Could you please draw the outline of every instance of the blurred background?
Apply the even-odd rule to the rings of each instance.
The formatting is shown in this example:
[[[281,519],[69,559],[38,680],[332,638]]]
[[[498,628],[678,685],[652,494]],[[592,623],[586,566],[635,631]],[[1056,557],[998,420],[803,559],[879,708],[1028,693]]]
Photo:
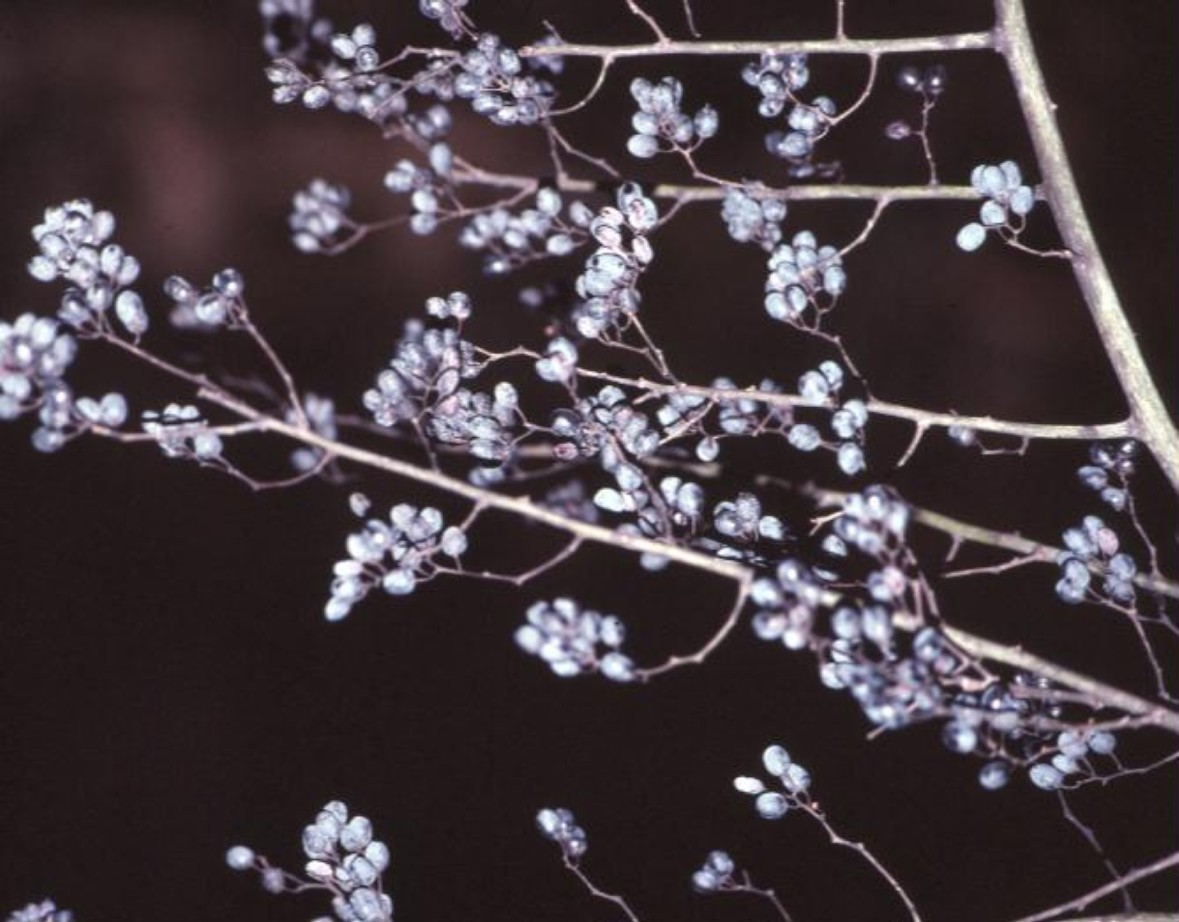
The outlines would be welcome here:
[[[360,471],[345,490],[322,483],[256,496],[229,479],[140,450],[82,441],[49,458],[31,450],[28,420],[0,428],[0,806],[0,911],[49,895],[87,922],[111,919],[304,919],[327,911],[314,896],[274,898],[224,867],[224,848],[241,841],[296,869],[300,828],[332,797],[370,816],[394,855],[387,881],[401,920],[610,919],[560,866],[557,849],[533,832],[538,807],[569,806],[590,833],[586,870],[605,889],[626,893],[643,919],[768,918],[768,906],[692,894],[688,877],[711,848],[725,848],[800,919],[899,919],[900,909],[880,882],[801,817],[765,824],[729,784],[777,740],[812,770],[818,797],[845,836],[866,841],[932,919],[1010,919],[1102,884],[1103,867],[1050,797],[1020,779],[996,795],[976,785],[978,762],[947,753],[931,726],[866,741],[867,725],[850,699],[820,687],[812,660],[757,642],[744,627],[706,664],[638,688],[556,679],[510,640],[528,602],[565,593],[624,618],[645,663],[696,647],[728,606],[728,587],[672,568],[654,577],[623,556],[594,549],[522,591],[437,582],[405,601],[376,596],[338,625],[322,620],[330,569],[352,524],[345,492],[364,488],[377,503],[449,501]],[[4,317],[55,311],[58,291],[27,276],[31,228],[47,205],[83,195],[119,216],[116,239],[143,262],[145,296],[174,272],[201,283],[227,264],[243,270],[254,317],[306,389],[331,395],[350,412],[427,296],[463,288],[476,298],[473,338],[492,345],[542,341],[515,293],[522,279],[483,280],[478,257],[455,246],[453,227],[424,240],[394,229],[332,260],[295,253],[285,227],[291,194],[317,175],[352,187],[359,217],[377,220],[405,207],[382,189],[381,177],[404,152],[358,118],[270,104],[255,4],[133,0],[4,0],[0,19],[0,301]],[[1125,406],[1067,267],[990,244],[968,257],[952,241],[973,207],[935,204],[895,207],[849,263],[850,287],[831,320],[880,398],[931,408],[1033,421],[1102,422],[1120,418]],[[1175,16],[1171,3],[1029,0],[1033,30],[1089,214],[1149,363],[1175,409]],[[761,306],[764,255],[729,242],[713,207],[692,206],[660,235],[657,260],[643,282],[645,321],[684,379],[793,380],[829,353],[766,318]],[[965,182],[974,163],[1016,159],[1037,179],[1005,70],[992,54],[886,59],[875,97],[821,149],[857,182],[924,182],[917,145],[886,141],[883,126],[917,108],[894,84],[902,64],[946,63],[950,87],[934,116],[933,141],[945,182]],[[911,432],[885,423],[871,430],[871,464],[916,504],[1046,541],[1101,507],[1073,474],[1087,456],[1081,443],[1033,444],[1025,456],[979,457],[934,433],[905,470],[889,472]],[[1153,687],[1130,627],[1109,612],[1057,603],[1054,568],[1026,568],[1001,577],[938,584],[948,620],[1148,695]],[[630,76],[680,76],[690,110],[709,100],[721,110],[721,135],[700,153],[706,170],[783,182],[735,60],[670,60],[618,67],[594,106],[565,123],[569,137],[647,180],[684,178],[676,165],[627,158]],[[1069,801],[1126,870],[1174,846],[1176,772],[1172,770],[1083,791]],[[571,40],[640,41],[648,37],[620,3],[472,2],[475,21],[518,45],[537,37],[546,18]],[[701,2],[697,21],[707,37],[813,37],[831,33],[833,3]],[[852,2],[847,25],[854,36],[903,35],[989,28],[987,2]],[[374,22],[383,52],[445,39],[411,2],[321,2],[338,27]],[[832,464],[761,442],[732,451],[719,499],[765,473],[844,487]],[[134,367],[84,348],[75,369],[81,391],[125,390],[136,413],[188,395]],[[464,117],[455,136],[491,168],[547,172],[544,146],[527,132],[498,130]],[[1139,500],[1169,572],[1176,572],[1176,502],[1149,461],[1138,476]],[[852,239],[869,213],[855,204],[791,206],[787,232],[809,227],[825,242]],[[525,566],[553,547],[552,535],[500,520],[483,534]],[[862,83],[862,62],[813,60],[811,88],[849,103]],[[805,509],[791,496],[764,493],[765,504],[806,531]],[[576,275],[578,256],[527,270],[524,282]],[[1143,886],[1143,907],[1164,905],[1176,875]],[[203,361],[215,370],[241,358],[214,338]],[[679,2],[648,5],[678,35],[684,33]],[[569,99],[593,79],[591,68],[569,65]],[[926,535],[919,545],[935,570],[946,543]],[[1032,222],[1032,242],[1054,243],[1048,222]]]

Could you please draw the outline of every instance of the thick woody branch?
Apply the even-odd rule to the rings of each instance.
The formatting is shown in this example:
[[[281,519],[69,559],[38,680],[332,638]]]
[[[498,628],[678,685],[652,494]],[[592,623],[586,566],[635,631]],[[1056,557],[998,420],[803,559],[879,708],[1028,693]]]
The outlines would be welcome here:
[[[1070,260],[1077,281],[1130,408],[1133,434],[1150,448],[1174,489],[1179,490],[1179,436],[1146,365],[1086,215],[1055,116],[1056,105],[1051,101],[1031,37],[1022,0],[996,0],[996,48],[1006,59],[1036,153],[1043,179],[1041,190],[1050,207],[1064,244],[1074,257]]]

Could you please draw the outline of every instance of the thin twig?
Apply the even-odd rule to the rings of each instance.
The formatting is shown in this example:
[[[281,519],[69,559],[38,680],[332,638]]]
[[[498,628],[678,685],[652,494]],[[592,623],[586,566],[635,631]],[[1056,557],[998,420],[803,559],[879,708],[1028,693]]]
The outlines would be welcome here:
[[[1175,852],[1146,866],[1127,873],[1118,880],[1091,891],[1069,902],[1063,903],[1032,915],[1022,917],[1015,922],[1045,922],[1065,912],[1083,909],[1105,896],[1112,894],[1133,883],[1159,873],[1179,863],[1179,852]]]
[[[559,43],[527,46],[519,50],[522,57],[587,57],[644,58],[656,56],[682,56],[687,55],[756,57],[763,53],[777,55],[800,54],[837,54],[868,55],[987,50],[994,48],[994,35],[989,31],[921,37],[895,38],[843,38],[784,41],[693,41],[665,40],[648,43],[624,45],[610,45],[575,43]]]
[[[619,908],[631,922],[642,922],[637,915],[622,896],[605,891],[596,886],[581,869],[578,864],[566,854],[564,860],[565,867],[580,881],[590,894],[599,899],[613,904]]]
[[[797,804],[823,827],[832,844],[847,848],[858,853],[888,884],[904,904],[913,922],[921,922],[921,917],[914,903],[900,883],[863,843],[846,839],[834,829],[822,811],[815,805],[802,800],[796,800]]]
[[[912,521],[961,541],[1007,550],[1029,562],[1055,563],[1063,552],[1062,548],[1029,539],[1013,533],[965,522],[921,507],[909,506]],[[1149,592],[1179,600],[1179,583],[1154,574],[1142,572],[1135,575],[1133,581],[1135,585]],[[801,489],[804,494],[814,499],[820,507],[841,507],[849,493],[808,486]],[[1091,571],[1100,576],[1108,572],[1105,565],[1096,560],[1089,563]],[[777,482],[770,478],[765,478],[765,482]]]

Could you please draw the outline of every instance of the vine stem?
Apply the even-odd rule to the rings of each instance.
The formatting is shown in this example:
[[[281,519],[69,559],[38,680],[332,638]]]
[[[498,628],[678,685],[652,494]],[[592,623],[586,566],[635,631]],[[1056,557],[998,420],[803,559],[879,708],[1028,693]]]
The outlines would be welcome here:
[[[635,535],[621,534],[611,529],[561,515],[524,497],[495,493],[438,471],[321,436],[308,428],[272,417],[215,388],[203,388],[197,396],[258,424],[257,428],[298,441],[337,457],[390,473],[465,498],[483,509],[493,509],[534,521],[584,540],[640,554],[651,553],[681,565],[735,581],[739,587],[747,586],[753,572],[745,565],[686,548]],[[1145,722],[1179,735],[1179,712],[1046,661],[1015,646],[1002,645],[947,626],[946,633],[960,648],[979,657],[1043,675],[1053,681],[1089,696],[1096,704],[1143,717]],[[169,364],[159,359],[156,366],[167,369]]]
[[[928,509],[910,506],[912,521],[951,537],[957,543],[966,542],[993,547],[1012,552],[1022,561],[1055,564],[1062,552],[1062,548],[1030,539],[1017,534],[962,521]],[[1139,572],[1133,578],[1133,583],[1145,590],[1179,600],[1179,583],[1152,572]],[[801,488],[803,494],[813,499],[821,507],[840,507],[849,493],[812,486]],[[1104,576],[1109,569],[1098,561],[1090,562],[1091,571]],[[785,484],[774,477],[759,478],[762,482]]]
[[[1093,441],[1130,437],[1133,431],[1128,421],[1094,424],[1055,424],[1003,420],[988,416],[966,416],[953,413],[931,411],[881,400],[870,398],[864,401],[868,413],[914,423],[919,428],[960,426],[979,432],[1030,439],[1067,439]],[[800,395],[747,388],[722,388],[689,384],[681,382],[669,383],[657,382],[644,377],[635,378],[587,369],[578,368],[576,373],[580,377],[638,389],[655,396],[694,396],[713,401],[752,400],[765,406],[788,410],[826,407]],[[534,350],[518,347],[507,352],[485,353],[485,357],[492,361],[517,356],[538,360],[543,356]]]
[[[765,191],[788,201],[864,201],[891,203],[926,201],[978,201],[981,194],[970,185],[931,185],[927,184],[891,185],[840,183],[825,185],[795,185],[778,188],[764,187]],[[536,190],[542,183],[537,177],[493,171],[467,164],[456,167],[452,177],[456,185],[471,185],[529,191]],[[714,183],[708,184],[689,184],[661,183],[653,185],[648,191],[648,195],[681,203],[714,202],[723,200],[730,187],[741,183]],[[544,182],[564,192],[579,194],[601,193],[601,182],[564,175],[547,178]]]
[[[1173,488],[1179,492],[1179,436],[1147,367],[1087,218],[1055,115],[1056,105],[1051,101],[1031,36],[1022,0],[995,0],[996,17],[995,48],[1006,60],[1039,163],[1043,179],[1041,191],[1047,201],[1066,248],[1074,254],[1071,263],[1075,277],[1129,406],[1133,435],[1150,448]]]
[[[700,55],[709,56],[757,56],[761,54],[844,54],[861,55],[986,50],[994,47],[993,32],[984,31],[920,37],[886,38],[840,38],[785,41],[717,41],[669,40],[623,45],[560,43],[527,46],[519,50],[522,57],[586,57],[602,59],[614,59],[639,57]]]
[[[985,660],[1002,663],[1013,668],[1034,673],[1086,695],[1094,702],[1143,717],[1147,723],[1179,735],[1179,713],[1043,659],[1024,650],[1021,646],[1004,644],[982,638],[945,624],[944,629],[948,638],[965,651]]]
[[[484,509],[493,509],[543,524],[587,541],[619,548],[634,553],[650,553],[698,570],[744,583],[748,577],[746,568],[741,564],[636,535],[623,535],[611,529],[561,515],[524,497],[495,493],[436,470],[324,437],[303,426],[288,423],[259,411],[219,389],[203,388],[197,396],[258,424],[258,429],[290,438],[334,456],[418,482],[466,499]]]

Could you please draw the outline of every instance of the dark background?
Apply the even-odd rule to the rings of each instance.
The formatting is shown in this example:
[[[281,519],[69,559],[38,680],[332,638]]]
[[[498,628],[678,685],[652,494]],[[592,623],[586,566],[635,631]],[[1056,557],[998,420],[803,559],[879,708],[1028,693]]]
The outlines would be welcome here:
[[[650,577],[631,559],[596,549],[523,591],[436,583],[408,601],[374,597],[340,625],[322,621],[329,569],[352,522],[340,489],[321,484],[257,497],[230,480],[138,450],[83,441],[50,458],[32,452],[27,421],[0,429],[0,842],[0,910],[51,894],[83,919],[303,919],[327,910],[315,897],[274,899],[223,866],[223,849],[239,840],[297,868],[299,830],[330,797],[369,815],[394,852],[387,880],[401,920],[613,918],[561,870],[556,849],[532,831],[537,807],[570,806],[591,834],[586,868],[603,888],[626,893],[644,919],[769,918],[768,906],[693,896],[687,878],[710,848],[724,847],[763,884],[775,886],[796,919],[900,918],[893,896],[850,855],[831,848],[803,817],[767,824],[729,787],[733,775],[758,769],[761,748],[779,740],[813,771],[818,795],[841,832],[865,840],[905,884],[928,919],[1004,919],[1040,908],[1103,883],[1102,867],[1048,797],[1020,779],[999,795],[973,782],[979,763],[948,754],[930,726],[870,741],[851,700],[820,688],[811,661],[756,642],[743,627],[703,668],[680,671],[644,689],[556,679],[515,649],[510,636],[530,600],[566,592],[625,618],[644,662],[698,645],[727,605],[728,587],[674,569]],[[117,239],[144,262],[143,293],[176,271],[202,282],[224,264],[244,270],[255,317],[307,387],[351,409],[426,296],[464,287],[477,297],[476,338],[504,345],[531,334],[508,281],[480,282],[478,261],[444,232],[426,241],[393,231],[333,261],[293,254],[284,229],[290,193],[318,174],[353,186],[363,218],[395,211],[379,180],[399,155],[360,120],[269,104],[253,3],[5,0],[0,11],[0,284],[4,315],[53,312],[58,292],[27,277],[28,231],[46,205],[83,194],[119,215]],[[966,257],[951,242],[972,208],[939,204],[896,208],[849,264],[852,285],[833,320],[880,397],[927,407],[1042,421],[1097,422],[1119,418],[1125,407],[1068,270],[993,245]],[[1145,353],[1174,407],[1175,18],[1171,3],[1030,0],[1033,27],[1086,204]],[[645,317],[685,378],[793,379],[824,354],[768,321],[760,307],[763,256],[728,243],[712,209],[696,209],[667,229],[645,287]],[[874,469],[920,504],[1048,541],[1098,506],[1071,473],[1085,458],[1081,444],[1035,444],[1025,457],[978,458],[933,436],[905,471],[887,474],[909,433],[882,423],[871,432]],[[1111,613],[1057,604],[1051,567],[939,585],[949,620],[1147,694],[1152,690],[1130,630]],[[934,122],[944,180],[962,183],[975,162],[1033,161],[1001,62],[983,54],[949,58],[951,88]],[[1083,791],[1072,801],[1124,869],[1149,862],[1175,844],[1175,771]],[[734,62],[672,60],[642,70],[682,76],[691,108],[710,99],[722,110],[722,137],[702,162],[727,174],[781,178],[759,147],[762,131]],[[915,147],[882,141],[881,126],[914,108],[891,84],[900,61],[888,58],[877,97],[827,147],[857,181],[923,181]],[[550,17],[568,38],[646,39],[619,4],[474,2],[477,21],[523,43]],[[804,37],[830,30],[830,4],[733,2],[697,5],[707,35]],[[883,35],[988,28],[987,4],[931,2],[849,3],[852,34]],[[618,68],[591,115],[568,122],[571,136],[622,163],[632,68]],[[373,20],[385,49],[440,40],[409,3],[323,3],[338,27]],[[126,390],[135,413],[185,393],[84,348],[75,375],[82,391]],[[761,444],[732,454],[732,490],[758,471],[840,485],[829,465]],[[457,135],[492,166],[546,169],[534,140],[463,121]],[[1144,512],[1174,573],[1176,503],[1149,462],[1139,478]],[[863,205],[792,206],[788,231],[810,225],[824,240],[850,239],[866,215]],[[520,523],[500,521],[482,534],[526,565],[553,543]],[[814,61],[812,87],[847,102],[862,78],[862,63]],[[356,482],[379,502],[447,500],[360,473]],[[1167,906],[1175,876],[1143,886],[1143,907]],[[629,162],[637,177],[677,176],[674,166]],[[679,32],[678,3],[666,3],[665,23]],[[790,499],[765,494],[778,511],[797,513]],[[945,543],[922,544],[935,570]]]

